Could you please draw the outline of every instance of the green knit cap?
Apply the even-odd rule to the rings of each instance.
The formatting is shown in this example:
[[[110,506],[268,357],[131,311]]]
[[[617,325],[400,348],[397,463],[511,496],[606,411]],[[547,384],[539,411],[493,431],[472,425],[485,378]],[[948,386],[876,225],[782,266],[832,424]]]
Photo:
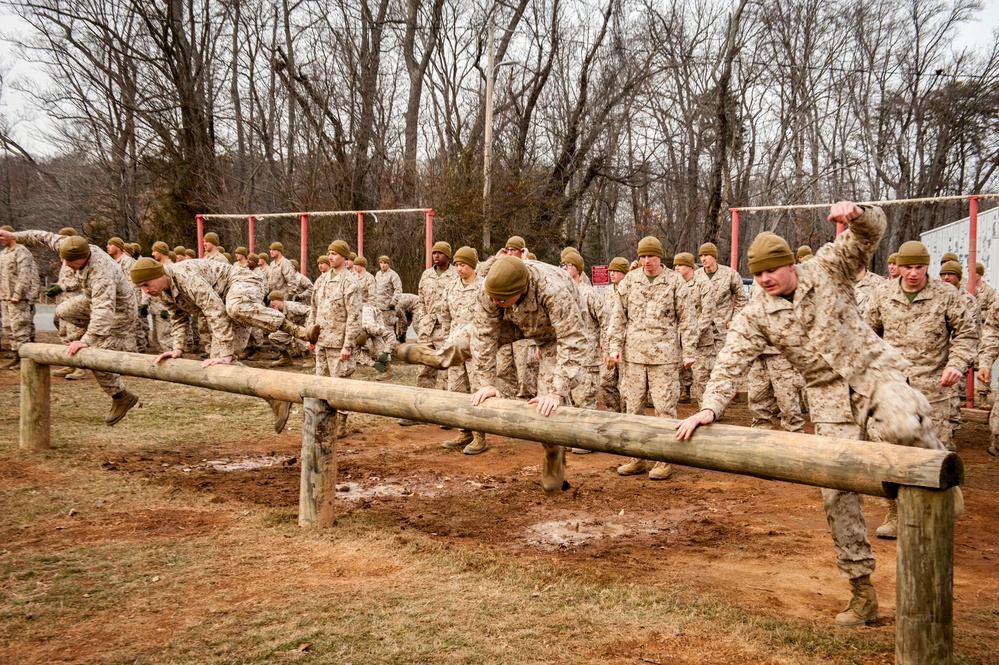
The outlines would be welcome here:
[[[661,242],[655,236],[646,236],[639,241],[637,253],[639,257],[646,256],[657,256],[661,258],[664,257],[664,251]]]
[[[91,253],[89,243],[83,237],[77,236],[71,236],[66,238],[60,243],[59,250],[60,257],[64,260],[70,261],[89,257]]]
[[[941,256],[940,263],[943,264],[950,261],[959,262],[959,258],[957,254],[953,252],[946,252]]]
[[[622,257],[615,257],[610,263],[608,269],[611,271],[621,272],[627,274],[630,270],[630,264],[628,260]]]
[[[673,261],[674,266],[687,266],[691,268],[696,268],[696,266],[693,255],[687,252],[675,254]]]
[[[129,273],[131,281],[135,284],[140,284],[157,278],[164,275],[164,270],[162,264],[150,257],[142,257],[135,262]]]
[[[715,244],[710,242],[706,242],[700,246],[698,252],[698,256],[710,255],[718,259],[718,252],[717,248]]]
[[[520,258],[512,256],[502,256],[496,260],[490,269],[484,285],[485,291],[490,298],[496,300],[506,300],[525,291],[528,285],[529,272],[525,264]]]
[[[940,275],[949,274],[957,275],[959,279],[963,277],[963,269],[960,263],[956,261],[947,261],[940,267]]]
[[[758,235],[747,251],[749,271],[754,275],[788,265],[794,264],[795,258],[791,251],[788,243],[782,238],[770,232],[765,232]]]
[[[203,238],[204,242],[210,243],[217,246],[221,243],[217,234],[213,232],[208,232],[210,233],[205,234]]]
[[[346,242],[342,240],[337,240],[329,244],[328,250],[336,253],[345,258],[349,258],[351,252]]]
[[[926,265],[930,264],[930,255],[924,244],[918,241],[907,241],[900,246],[895,264],[899,266]]]
[[[477,250],[469,246],[462,246],[454,253],[453,262],[456,263],[462,263],[472,268],[476,268],[478,261]]]

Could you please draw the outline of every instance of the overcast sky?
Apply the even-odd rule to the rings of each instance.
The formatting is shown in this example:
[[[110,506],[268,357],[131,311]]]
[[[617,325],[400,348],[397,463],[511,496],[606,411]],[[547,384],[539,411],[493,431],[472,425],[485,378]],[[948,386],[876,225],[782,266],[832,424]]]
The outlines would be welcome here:
[[[32,104],[30,97],[17,91],[18,85],[30,80],[42,85],[45,80],[38,67],[20,57],[8,40],[9,36],[25,29],[24,23],[17,17],[6,13],[7,7],[0,7],[0,73],[4,78],[2,94],[0,98],[0,117],[7,126],[8,133],[24,147],[34,154],[41,156],[54,152],[45,134],[51,131],[52,125]],[[991,45],[996,30],[999,26],[999,0],[983,0],[984,8],[977,22],[964,27],[957,42],[960,45]]]

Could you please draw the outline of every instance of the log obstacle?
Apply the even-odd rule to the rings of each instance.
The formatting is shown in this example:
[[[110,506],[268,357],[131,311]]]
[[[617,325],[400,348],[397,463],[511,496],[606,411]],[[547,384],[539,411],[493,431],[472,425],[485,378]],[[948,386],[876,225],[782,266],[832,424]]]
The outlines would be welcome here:
[[[546,418],[522,401],[494,398],[474,407],[465,394],[228,365],[202,368],[200,361],[173,359],[155,366],[150,355],[87,348],[70,357],[62,345],[22,344],[20,447],[41,450],[50,447],[49,365],[64,365],[207,388],[238,394],[305,404],[299,521],[304,526],[331,524],[336,474],[333,410],[353,411],[475,430],[497,435],[745,475],[898,499],[896,663],[952,663],[953,494],[947,490],[963,482],[964,467],[957,453],[716,424],[700,427],[688,443],[675,440],[675,420],[563,407]]]

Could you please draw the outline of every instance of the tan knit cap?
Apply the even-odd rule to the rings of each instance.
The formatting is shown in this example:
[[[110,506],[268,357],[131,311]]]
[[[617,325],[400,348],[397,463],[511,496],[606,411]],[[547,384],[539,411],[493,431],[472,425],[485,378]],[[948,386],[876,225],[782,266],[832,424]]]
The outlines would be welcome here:
[[[76,231],[71,227],[64,227],[59,230],[58,235],[67,236],[74,236],[78,235]]]
[[[946,252],[941,256],[940,263],[942,264],[951,261],[958,262],[959,258],[957,254],[953,252]]]
[[[86,239],[79,236],[71,236],[66,238],[60,243],[59,250],[60,257],[64,260],[70,261],[89,257],[91,253],[90,246]]]
[[[578,273],[582,274],[584,270],[584,260],[575,248],[566,248],[562,254],[561,263],[571,263],[576,269]]]
[[[788,243],[782,238],[770,232],[765,232],[758,235],[749,248],[747,253],[749,270],[754,275],[788,265],[794,264],[795,258],[791,251]]]
[[[687,252],[675,254],[673,260],[674,266],[687,266],[691,268],[696,268],[695,260],[692,254]]]
[[[204,242],[210,243],[216,246],[220,244],[219,236],[214,232],[210,232],[205,234],[203,238]]]
[[[352,262],[358,257],[357,253],[353,251],[352,250],[347,258]]]
[[[527,259],[530,260],[535,261],[538,259],[537,258],[536,254],[532,252],[528,252]]]
[[[528,285],[529,272],[525,264],[520,258],[512,256],[503,256],[498,258],[492,266],[485,281],[484,287],[485,291],[490,298],[496,300],[506,300],[525,291]]]
[[[290,259],[290,263],[292,264],[296,271],[300,271],[300,264],[298,260],[296,259]]]
[[[959,278],[963,278],[963,270],[961,264],[956,261],[947,261],[940,267],[940,275],[949,274],[957,275]]]
[[[900,266],[927,265],[930,263],[930,255],[924,244],[918,241],[907,241],[900,246],[897,254],[896,265]]]
[[[391,266],[391,261],[390,257],[386,255],[381,255],[378,260],[380,264],[382,262],[389,263]]]
[[[796,254],[798,259],[802,260],[804,256],[808,256],[813,254],[811,247],[807,245],[802,245],[797,249]]]
[[[526,242],[522,237],[518,235],[514,235],[509,238],[506,242],[504,246],[506,248],[513,248],[517,250],[523,250],[526,246]]]
[[[360,266],[366,268],[367,266],[367,261],[365,257],[359,254],[354,260],[355,266]]]
[[[228,252],[223,252],[222,254],[231,265],[233,262],[233,255]]]
[[[703,244],[699,247],[698,256],[710,255],[718,259],[718,252],[717,248],[714,243],[707,242]]]
[[[454,253],[453,262],[456,263],[462,263],[472,268],[477,267],[478,259],[477,250],[469,246],[462,246]]]
[[[985,272],[985,267],[981,262],[977,262],[976,265],[976,273],[981,276],[984,276]]]
[[[186,252],[186,248],[183,246],[179,245],[175,247],[173,251],[177,254],[183,254]]]
[[[234,253],[235,254],[243,255],[245,258],[249,253],[246,247],[243,246],[239,246],[235,248]]]
[[[657,256],[661,258],[664,257],[664,251],[661,242],[655,236],[646,236],[639,241],[638,246],[638,256]]]
[[[156,241],[152,246],[151,251],[157,252],[165,255],[169,254],[170,250],[168,246],[165,242],[161,241]]]
[[[431,252],[440,252],[446,255],[450,260],[452,256],[452,249],[449,243],[442,241],[437,241],[433,246]]]
[[[269,250],[274,250],[284,253],[284,248],[282,242],[272,242],[269,246]]]
[[[136,261],[130,270],[130,279],[134,284],[138,284],[146,282],[164,275],[164,270],[162,264],[154,259],[149,257],[142,257]]]
[[[892,253],[888,258],[887,263],[893,265],[897,265],[898,253],[896,252],[897,253]]]
[[[167,255],[171,262],[176,262],[177,258],[177,257],[176,253],[172,250],[170,250],[167,254]]]
[[[627,274],[630,270],[630,262],[626,259],[622,257],[616,257],[611,260],[608,267],[609,271],[621,272]]]
[[[9,225],[2,225],[4,226],[0,226],[0,230],[7,231],[7,232],[14,233],[15,231],[13,227]]]
[[[184,249],[185,254],[188,258],[193,259],[197,258],[197,252],[193,249]]]
[[[125,250],[126,248],[125,242],[121,238],[117,237],[111,237],[106,244],[113,245],[117,247],[122,250]]]
[[[349,247],[345,241],[341,240],[336,240],[328,245],[328,250],[336,253],[345,258],[349,258],[351,252]]]
[[[267,299],[271,301],[277,300],[281,300],[281,301],[285,300],[285,294],[281,291],[275,290],[268,293]]]

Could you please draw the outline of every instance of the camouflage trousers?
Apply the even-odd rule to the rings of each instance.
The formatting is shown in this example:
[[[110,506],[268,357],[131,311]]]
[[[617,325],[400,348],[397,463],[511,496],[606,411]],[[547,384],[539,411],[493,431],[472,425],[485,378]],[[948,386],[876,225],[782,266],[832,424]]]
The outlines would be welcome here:
[[[350,378],[354,373],[356,369],[356,361],[352,355],[343,361],[340,356],[342,349],[320,346],[315,347],[316,359],[315,375],[336,378]]]
[[[690,396],[693,402],[700,404],[706,386],[717,357],[725,341],[716,341],[712,344],[696,347],[696,359],[690,370],[691,375]]]
[[[90,321],[90,299],[84,295],[80,294],[69,299],[57,306],[56,312],[60,319],[81,329],[86,329]],[[94,348],[116,351],[136,352],[134,330],[123,330],[114,335],[97,339],[93,344]],[[101,389],[108,395],[113,397],[125,391],[126,387],[120,374],[93,370],[94,377]]]
[[[477,389],[481,387],[481,381],[474,369],[475,364],[472,360],[470,345],[472,328],[470,324],[454,327],[442,344],[436,347],[438,358],[443,366],[448,368],[448,390],[457,391],[451,387],[452,377],[451,368],[466,367],[464,371],[470,388]],[[517,396],[517,378],[513,355],[513,348],[510,342],[501,342],[498,348],[495,387],[503,397],[512,398]],[[457,370],[454,380],[460,385],[461,380],[460,375],[462,370]]]
[[[538,383],[538,360],[536,354],[537,345],[533,340],[523,339],[512,343],[512,359],[516,376],[517,392],[517,397],[523,399],[531,399],[536,395]],[[507,377],[513,377],[505,365]]]
[[[652,365],[629,362],[625,362],[619,386],[627,413],[644,415],[648,396],[654,405],[657,417],[676,418],[680,389],[678,365],[671,363]]]
[[[3,332],[9,339],[11,349],[15,351],[23,344],[32,341],[35,333],[33,318],[33,304],[25,299],[15,304],[3,299],[0,303],[0,318],[2,316]]]
[[[944,447],[936,438],[929,422],[930,406],[923,395],[903,382],[893,382],[880,385],[874,396],[869,397],[854,393],[850,394],[853,422],[830,423],[815,422],[815,435],[857,440],[879,441],[901,445],[913,445],[940,450]],[[843,578],[852,579],[871,574],[875,568],[875,558],[869,542],[863,512],[863,500],[861,495],[823,487],[822,493],[825,510],[836,554],[836,563]]]
[[[999,408],[992,408],[989,416],[990,438],[990,447],[995,450],[999,450]]]
[[[393,332],[393,328],[384,324],[384,320],[378,310],[365,305],[362,309],[361,328],[368,338],[363,345],[356,346],[354,353],[358,363],[370,367],[374,365],[377,359],[385,353],[391,354],[397,345],[397,340]]]
[[[152,322],[151,331],[151,335],[152,347],[162,353],[173,349],[172,328],[171,322],[169,316],[163,319],[161,312],[167,311],[161,301],[157,298],[152,298],[149,306],[149,310]]]
[[[779,409],[782,429],[791,432],[801,432],[804,422],[800,401],[800,391],[804,386],[804,379],[781,354],[769,354],[760,356],[751,364],[747,378],[747,387],[749,408],[752,414],[752,428],[770,429],[775,407]]]
[[[600,385],[599,398],[605,406],[608,411],[617,412],[623,412],[623,401],[619,389],[619,376],[621,372],[620,365],[616,364],[609,370],[605,365],[601,365],[599,375]]]
[[[596,409],[597,405],[597,395],[599,387],[600,375],[600,366],[596,365],[592,366],[584,366],[580,368],[579,379],[579,383],[570,393],[571,405],[578,408]]]
[[[381,309],[379,310],[384,326],[394,332],[396,328],[397,318],[395,310],[385,309]]]
[[[435,389],[437,388],[438,381],[442,379],[446,381],[447,377],[446,372],[427,366],[420,366],[417,378],[417,387]],[[436,326],[432,332],[428,335],[420,334],[420,343],[429,346],[435,350],[441,347],[446,340],[447,336],[442,327]]]

